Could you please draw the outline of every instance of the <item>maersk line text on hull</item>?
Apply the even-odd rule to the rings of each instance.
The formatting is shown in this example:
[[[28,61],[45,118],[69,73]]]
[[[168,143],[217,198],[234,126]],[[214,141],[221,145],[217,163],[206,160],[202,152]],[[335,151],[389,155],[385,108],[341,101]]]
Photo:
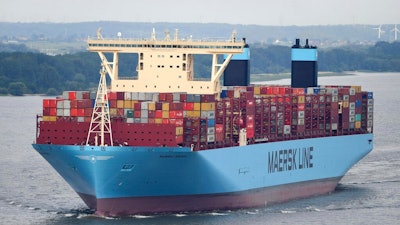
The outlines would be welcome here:
[[[311,147],[296,148],[280,150],[273,151],[268,153],[268,173],[272,173],[279,172],[296,170],[300,169],[313,168],[313,149],[312,145]]]

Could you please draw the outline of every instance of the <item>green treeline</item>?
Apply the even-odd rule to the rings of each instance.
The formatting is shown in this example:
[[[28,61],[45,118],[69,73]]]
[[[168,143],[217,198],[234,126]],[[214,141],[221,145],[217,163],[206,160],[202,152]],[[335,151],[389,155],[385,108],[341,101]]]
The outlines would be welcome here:
[[[97,87],[99,77],[100,63],[100,59],[96,53],[85,52],[67,55],[49,56],[44,54],[28,52],[0,52],[0,95],[46,94],[53,95],[59,94],[65,90],[86,90],[89,88]],[[400,42],[386,43],[388,42],[378,42],[373,46],[363,47],[357,46],[326,49],[319,49],[318,56],[318,67],[320,71],[331,71],[335,72],[352,71],[400,72]],[[251,74],[274,73],[290,72],[291,54],[290,47],[270,45],[271,46],[262,46],[255,44],[251,46]],[[120,54],[119,61],[120,76],[136,76],[136,70],[137,56],[134,54]],[[195,57],[195,77],[210,75],[211,56],[200,55]]]

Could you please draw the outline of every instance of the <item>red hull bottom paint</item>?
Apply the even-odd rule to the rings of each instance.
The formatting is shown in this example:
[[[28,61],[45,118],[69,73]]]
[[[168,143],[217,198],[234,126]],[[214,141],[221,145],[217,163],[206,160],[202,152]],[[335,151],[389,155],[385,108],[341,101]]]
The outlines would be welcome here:
[[[139,214],[173,213],[182,212],[188,212],[237,209],[257,207],[264,207],[271,204],[280,203],[296,199],[298,199],[330,193],[334,190],[341,177],[296,183],[263,188],[240,192],[232,193],[209,195],[175,196],[141,197],[134,197],[97,199],[93,196],[83,194],[79,194],[80,196],[91,209],[96,209],[96,214],[100,216],[119,216]]]

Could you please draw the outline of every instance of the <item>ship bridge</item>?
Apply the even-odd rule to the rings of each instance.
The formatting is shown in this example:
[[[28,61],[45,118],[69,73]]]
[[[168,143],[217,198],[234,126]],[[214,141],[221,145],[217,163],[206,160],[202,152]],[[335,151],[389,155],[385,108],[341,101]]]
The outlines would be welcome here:
[[[107,39],[103,38],[99,29],[96,38],[89,38],[87,42],[87,47],[89,51],[98,53],[107,72],[111,80],[111,87],[112,91],[121,92],[184,92],[192,94],[218,94],[221,90],[219,80],[225,69],[234,54],[242,54],[246,44],[244,40],[237,41],[235,31],[229,40],[221,41],[183,39],[178,38],[177,30],[173,38],[167,32],[164,39],[157,40],[154,29],[150,39],[125,39],[120,36],[115,39]],[[118,68],[118,53],[133,53],[138,55],[138,62],[136,68],[137,76],[127,77],[119,77]],[[212,55],[212,65],[210,77],[202,80],[195,79],[194,74],[194,54],[207,54]],[[219,62],[220,54],[225,56],[223,62]]]

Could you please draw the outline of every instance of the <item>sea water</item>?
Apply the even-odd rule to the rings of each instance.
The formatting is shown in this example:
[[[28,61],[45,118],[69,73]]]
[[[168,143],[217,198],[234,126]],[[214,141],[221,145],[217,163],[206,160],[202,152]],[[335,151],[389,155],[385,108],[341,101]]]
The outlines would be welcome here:
[[[356,73],[352,76],[324,77],[319,78],[319,84],[344,85],[361,85],[363,90],[374,91],[374,122],[375,146],[374,150],[351,169],[343,178],[334,192],[326,195],[260,208],[256,208],[233,211],[218,211],[210,213],[187,213],[150,216],[134,215],[121,218],[101,218],[94,216],[78,196],[44,159],[31,147],[36,135],[36,114],[41,113],[43,97],[37,96],[13,97],[0,97],[0,224],[154,224],[224,224],[228,225],[251,224],[397,224],[400,218],[400,73]],[[289,84],[290,80],[280,80],[269,83],[280,84]]]

